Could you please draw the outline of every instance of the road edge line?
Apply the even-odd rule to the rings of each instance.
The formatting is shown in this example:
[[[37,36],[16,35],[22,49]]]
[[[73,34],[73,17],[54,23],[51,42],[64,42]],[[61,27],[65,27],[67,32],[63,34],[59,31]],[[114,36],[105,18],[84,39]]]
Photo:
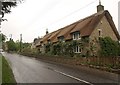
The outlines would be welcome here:
[[[84,83],[91,85],[94,85],[91,83],[81,79],[68,74],[64,73],[60,71],[54,70],[54,71],[63,75],[71,78]]]

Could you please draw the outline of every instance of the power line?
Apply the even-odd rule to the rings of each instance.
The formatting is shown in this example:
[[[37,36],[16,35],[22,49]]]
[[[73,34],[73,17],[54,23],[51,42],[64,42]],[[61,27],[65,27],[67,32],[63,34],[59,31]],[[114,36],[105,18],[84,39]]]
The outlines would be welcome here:
[[[60,19],[57,20],[48,25],[47,26],[51,25],[60,21],[76,13],[76,12],[80,12],[79,11],[84,9],[91,5],[91,4],[95,4],[93,3],[97,2],[97,0],[95,0],[90,3],[84,6],[83,7],[76,10],[65,16]]]

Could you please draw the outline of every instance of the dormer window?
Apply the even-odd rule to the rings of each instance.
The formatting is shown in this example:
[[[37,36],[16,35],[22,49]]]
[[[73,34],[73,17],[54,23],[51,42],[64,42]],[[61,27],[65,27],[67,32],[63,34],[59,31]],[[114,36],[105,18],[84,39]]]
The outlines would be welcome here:
[[[48,40],[48,44],[52,43],[50,42],[52,41]]]
[[[73,34],[73,40],[79,40],[80,38],[80,33],[78,32],[74,33]]]
[[[65,42],[64,37],[65,36],[61,36],[60,38],[59,36],[59,41],[61,42]]]

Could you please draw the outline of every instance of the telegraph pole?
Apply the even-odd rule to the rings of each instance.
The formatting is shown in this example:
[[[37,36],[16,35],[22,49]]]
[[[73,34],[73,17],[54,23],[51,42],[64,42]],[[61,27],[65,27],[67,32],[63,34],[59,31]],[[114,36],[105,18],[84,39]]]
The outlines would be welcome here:
[[[20,53],[22,49],[22,34],[20,34]]]

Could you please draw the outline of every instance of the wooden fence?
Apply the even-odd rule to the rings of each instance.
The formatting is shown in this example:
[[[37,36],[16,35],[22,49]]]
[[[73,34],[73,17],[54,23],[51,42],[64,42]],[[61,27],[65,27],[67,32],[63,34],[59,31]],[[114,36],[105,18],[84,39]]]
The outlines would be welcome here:
[[[35,54],[28,53],[30,54],[25,54],[21,53],[24,55],[25,55],[38,58],[45,60],[53,61],[56,62],[65,64],[74,65],[78,65],[76,66],[83,65],[91,66],[106,67],[116,69],[120,69],[120,56],[118,57],[67,57],[63,56],[65,57],[61,56],[56,56],[48,55],[50,56],[46,55],[43,55],[39,54],[41,55]]]

